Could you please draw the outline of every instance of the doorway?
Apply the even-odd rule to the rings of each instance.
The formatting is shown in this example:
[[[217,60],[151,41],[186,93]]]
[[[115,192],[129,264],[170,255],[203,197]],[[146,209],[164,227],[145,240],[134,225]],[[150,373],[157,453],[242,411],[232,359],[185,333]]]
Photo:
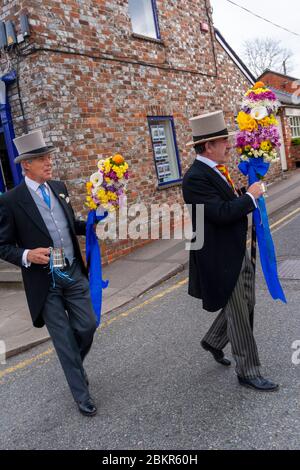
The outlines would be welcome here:
[[[4,134],[0,127],[0,193],[3,193],[13,188],[14,186],[13,175],[11,169],[9,158],[5,142]]]

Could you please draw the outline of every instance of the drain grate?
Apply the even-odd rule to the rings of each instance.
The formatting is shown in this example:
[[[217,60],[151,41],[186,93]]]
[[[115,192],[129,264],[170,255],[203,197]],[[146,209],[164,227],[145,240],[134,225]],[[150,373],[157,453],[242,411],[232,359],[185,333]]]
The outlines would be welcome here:
[[[289,259],[280,263],[278,269],[278,273],[280,278],[285,279],[289,279],[300,280],[300,259]]]

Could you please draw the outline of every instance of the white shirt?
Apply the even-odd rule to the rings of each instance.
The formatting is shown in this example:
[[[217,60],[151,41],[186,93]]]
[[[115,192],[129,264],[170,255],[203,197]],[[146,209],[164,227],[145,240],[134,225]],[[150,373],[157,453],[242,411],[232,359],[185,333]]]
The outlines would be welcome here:
[[[217,165],[220,164],[208,158],[203,156],[197,155],[196,159],[209,166],[221,176],[226,183],[230,186],[229,183],[224,175],[218,170]],[[249,195],[251,198],[255,207],[256,208],[257,208],[257,204],[255,199],[253,195],[251,193],[247,192],[245,194]]]
[[[39,187],[41,183],[39,183],[33,180],[26,176],[25,177],[25,183],[27,186],[29,188],[35,192],[42,200],[43,198],[43,196],[40,188]],[[48,193],[50,196],[50,190],[49,186],[45,181],[44,186],[45,186]]]
[[[26,176],[25,177],[25,182],[26,186],[32,190],[43,200],[43,196],[40,188],[39,187],[41,183],[39,183],[33,180]],[[31,266],[31,265],[30,261],[29,263],[27,258],[29,250],[30,249],[25,249],[22,256],[22,265],[27,268]],[[47,183],[45,182],[44,184],[46,188],[46,189],[51,200],[51,192],[49,187]]]

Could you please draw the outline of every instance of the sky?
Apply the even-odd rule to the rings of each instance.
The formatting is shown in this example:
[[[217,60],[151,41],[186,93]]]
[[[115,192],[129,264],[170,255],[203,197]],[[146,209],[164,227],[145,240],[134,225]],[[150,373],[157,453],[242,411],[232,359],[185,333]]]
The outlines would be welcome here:
[[[233,0],[234,2],[275,23],[299,34],[299,37],[280,29],[262,20],[253,16],[225,0],[210,0],[213,10],[213,19],[215,27],[219,30],[231,47],[242,57],[242,45],[245,40],[249,40],[258,37],[263,38],[267,37],[276,39],[281,41],[281,46],[292,51],[294,55],[290,61],[291,68],[288,72],[288,74],[300,79],[300,13],[299,15],[300,4],[300,0]]]

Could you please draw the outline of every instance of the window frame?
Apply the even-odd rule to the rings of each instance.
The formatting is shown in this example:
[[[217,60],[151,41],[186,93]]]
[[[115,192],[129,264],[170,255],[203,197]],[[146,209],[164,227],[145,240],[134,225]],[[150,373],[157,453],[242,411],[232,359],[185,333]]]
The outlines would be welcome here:
[[[174,120],[173,116],[147,116],[149,130],[152,148],[153,158],[154,164],[157,180],[157,185],[160,189],[165,187],[169,187],[171,185],[182,182],[183,177],[182,176],[182,170],[177,142],[176,132]],[[171,127],[172,131],[177,166],[178,168],[179,178],[161,183],[159,181],[159,177],[157,167],[157,163],[155,159],[154,141],[153,141],[151,129],[151,124],[152,124],[158,121],[166,121],[171,123]]]
[[[161,41],[161,36],[159,24],[158,14],[158,10],[156,0],[150,0],[151,2],[152,9],[154,22],[156,34],[156,37],[148,36],[147,35],[135,32],[133,29],[132,19],[128,8],[129,15],[131,22],[132,34],[135,36],[155,41]],[[129,4],[128,2],[128,6],[129,8]]]
[[[289,116],[289,120],[292,136],[292,138],[300,138],[300,116],[296,115],[291,115],[293,116]],[[296,129],[298,129],[299,134],[298,135],[294,135],[294,132],[292,132]],[[295,123],[294,125],[293,120],[297,120],[298,122],[296,125]]]

